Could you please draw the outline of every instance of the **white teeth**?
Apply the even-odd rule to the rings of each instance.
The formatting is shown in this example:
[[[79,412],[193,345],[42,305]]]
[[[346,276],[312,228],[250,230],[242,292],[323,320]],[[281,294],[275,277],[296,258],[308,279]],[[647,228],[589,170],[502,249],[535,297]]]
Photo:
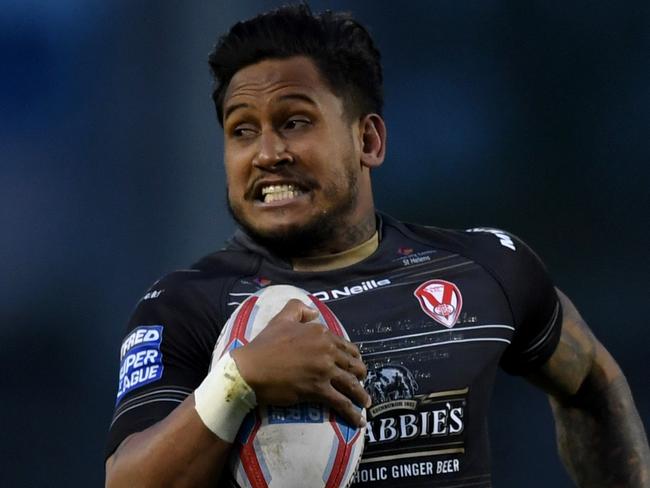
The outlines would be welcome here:
[[[289,191],[283,191],[268,193],[264,196],[264,203],[269,203],[277,201],[284,200],[293,199],[303,193],[299,190],[291,190]]]
[[[263,196],[270,193],[282,192],[291,191],[297,190],[294,185],[290,184],[285,184],[281,185],[271,185],[267,186],[262,189],[262,194]]]
[[[291,199],[296,197],[302,194],[302,191],[291,184],[285,184],[281,185],[270,185],[262,188],[262,194],[264,203],[270,203],[275,201]]]

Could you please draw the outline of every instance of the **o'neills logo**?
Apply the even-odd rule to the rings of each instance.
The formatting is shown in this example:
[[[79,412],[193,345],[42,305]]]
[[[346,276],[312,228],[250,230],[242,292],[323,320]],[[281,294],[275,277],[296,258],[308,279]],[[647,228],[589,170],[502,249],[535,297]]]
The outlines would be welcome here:
[[[415,297],[417,298],[423,311],[437,322],[449,328],[453,327],[457,321],[461,311],[462,305],[462,296],[457,286],[450,282],[443,280],[430,280],[421,284],[414,292]]]
[[[340,289],[335,289],[324,291],[319,291],[312,294],[320,300],[325,301],[342,298],[345,298],[372,290],[392,283],[389,279],[382,279],[377,281],[373,280],[363,281],[357,285],[349,286],[345,286]]]

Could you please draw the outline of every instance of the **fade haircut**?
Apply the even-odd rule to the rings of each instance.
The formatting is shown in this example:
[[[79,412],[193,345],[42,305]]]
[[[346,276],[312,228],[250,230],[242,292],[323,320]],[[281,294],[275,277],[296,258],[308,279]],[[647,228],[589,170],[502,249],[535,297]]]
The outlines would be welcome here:
[[[352,119],[370,113],[382,114],[383,102],[383,80],[379,52],[367,30],[348,13],[326,11],[320,14],[313,14],[307,5],[293,5],[280,8],[234,24],[229,32],[220,38],[216,46],[209,56],[209,65],[215,80],[212,96],[220,123],[223,127],[223,104],[226,90],[233,76],[243,68],[266,59],[284,59],[295,56],[307,56],[314,62],[324,80],[335,95],[343,100],[346,115]]]

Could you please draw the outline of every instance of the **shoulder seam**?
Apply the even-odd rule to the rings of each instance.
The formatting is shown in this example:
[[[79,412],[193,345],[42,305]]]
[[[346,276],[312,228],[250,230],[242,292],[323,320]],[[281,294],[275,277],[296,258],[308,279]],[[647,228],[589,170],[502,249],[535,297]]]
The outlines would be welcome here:
[[[517,329],[518,326],[514,312],[510,297],[498,274],[489,266],[482,261],[484,260],[478,260],[463,249],[452,249],[451,246],[444,245],[444,243],[433,245],[423,239],[408,228],[408,225],[403,223],[401,226],[394,226],[394,228],[407,237],[415,240],[420,243],[432,248],[439,248],[449,252],[453,252],[470,260],[482,268],[495,280],[502,292],[508,304],[508,308],[514,324]],[[443,229],[433,226],[423,226],[421,227],[435,231],[455,233],[462,233],[463,231],[447,229]]]

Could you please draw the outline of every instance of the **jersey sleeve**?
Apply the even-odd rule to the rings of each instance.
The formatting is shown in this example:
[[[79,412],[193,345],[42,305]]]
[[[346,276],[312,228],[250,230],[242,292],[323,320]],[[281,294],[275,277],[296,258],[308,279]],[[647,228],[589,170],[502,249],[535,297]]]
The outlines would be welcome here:
[[[114,412],[110,426],[106,451],[106,457],[110,456],[119,445],[128,435],[145,429],[164,418],[188,396],[193,392],[208,372],[212,351],[220,330],[219,313],[205,296],[205,292],[186,276],[194,271],[174,273],[157,282],[138,303],[128,323],[125,335],[120,347],[119,378]]]
[[[505,371],[511,374],[522,375],[526,374],[549,359],[558,344],[561,332],[562,316],[561,306],[552,281],[543,262],[523,241],[504,231],[492,229],[472,229],[471,232],[481,233],[486,241],[482,247],[486,265],[500,283],[505,293],[512,312],[515,328],[511,341],[501,358],[500,364]]]

